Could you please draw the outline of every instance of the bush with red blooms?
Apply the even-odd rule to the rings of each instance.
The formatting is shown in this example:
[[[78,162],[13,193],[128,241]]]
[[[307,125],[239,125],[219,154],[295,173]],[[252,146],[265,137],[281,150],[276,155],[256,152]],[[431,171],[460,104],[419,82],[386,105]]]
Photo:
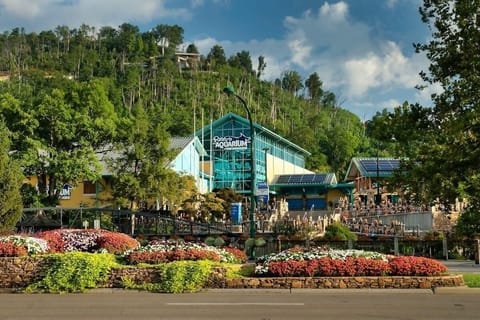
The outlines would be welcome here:
[[[61,234],[58,230],[50,230],[52,231],[47,231],[41,232],[36,234],[35,237],[46,240],[48,245],[49,251],[49,253],[61,253],[65,252],[65,243]]]
[[[328,257],[311,260],[298,260],[274,261],[270,262],[268,266],[270,274],[273,276],[284,277],[293,277],[304,276],[308,277],[317,276],[380,276],[388,273],[388,262],[381,260],[371,260],[363,258],[357,258],[349,257],[344,260],[335,260]]]
[[[280,277],[285,277],[306,276],[310,277],[314,276],[318,269],[319,261],[317,260],[288,260],[286,261],[272,261],[269,265],[270,272],[274,275]]]
[[[117,254],[122,254],[128,250],[134,249],[139,246],[139,242],[131,237],[123,233],[112,232],[104,230],[101,231],[101,237],[97,238],[97,243],[100,249],[105,249],[108,253]]]
[[[396,257],[388,256],[373,252],[365,252],[357,250],[329,250],[323,251],[316,248],[311,251],[299,250],[289,250],[276,254],[269,255],[258,259],[255,271],[256,275],[261,276],[286,277],[339,276],[429,276],[438,275],[447,271],[446,266],[433,259],[421,257],[404,256]]]
[[[192,261],[203,260],[209,260],[219,262],[220,260],[220,256],[214,252],[194,249],[188,249],[184,250],[180,249],[181,250],[164,251],[166,252],[158,251],[149,251],[151,252],[143,251],[134,251],[128,254],[125,259],[128,264],[137,264],[142,263],[155,264],[166,263],[176,261],[188,260]]]
[[[208,260],[229,263],[243,263],[239,258],[246,260],[246,256],[231,248],[221,248],[207,245],[203,243],[184,242],[182,241],[162,240],[164,241],[151,241],[148,245],[126,252],[123,257],[127,263],[132,264],[144,263],[155,264],[183,260]]]
[[[115,254],[121,254],[128,250],[132,250],[140,246],[139,242],[126,234],[94,229],[55,229],[36,234],[36,237],[42,239],[47,240],[49,248],[49,252],[54,253],[71,252],[75,251],[86,252],[95,252],[102,251]]]
[[[223,247],[223,249],[227,252],[231,254],[239,261],[236,262],[241,263],[245,263],[248,259],[247,255],[246,255],[245,251],[236,248],[230,247]]]
[[[0,257],[12,257],[25,256],[28,254],[27,249],[23,246],[14,244],[10,242],[1,242],[0,240]]]
[[[428,276],[437,275],[447,271],[447,267],[443,264],[435,260],[427,258],[422,257],[408,256],[389,257],[390,275],[401,276],[407,275],[408,276],[414,275],[415,276]]]

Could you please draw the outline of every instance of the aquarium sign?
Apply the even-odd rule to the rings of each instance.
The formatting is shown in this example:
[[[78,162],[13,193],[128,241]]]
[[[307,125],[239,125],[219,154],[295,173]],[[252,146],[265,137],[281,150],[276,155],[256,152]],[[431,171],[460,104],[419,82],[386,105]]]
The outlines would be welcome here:
[[[224,150],[238,150],[247,149],[249,143],[251,143],[251,138],[246,136],[242,133],[239,134],[241,135],[237,137],[233,136],[227,136],[223,137],[215,136],[213,139],[213,144],[214,148]]]

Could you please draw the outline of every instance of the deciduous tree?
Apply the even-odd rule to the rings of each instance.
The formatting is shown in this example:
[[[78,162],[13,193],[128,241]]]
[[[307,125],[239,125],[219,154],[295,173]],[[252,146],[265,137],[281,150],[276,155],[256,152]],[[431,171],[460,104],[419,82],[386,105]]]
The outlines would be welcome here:
[[[20,191],[22,184],[23,176],[18,162],[13,161],[9,155],[10,151],[10,140],[8,135],[9,133],[3,121],[0,121],[0,234],[4,232],[12,231],[17,223],[20,219],[22,214],[22,200]]]

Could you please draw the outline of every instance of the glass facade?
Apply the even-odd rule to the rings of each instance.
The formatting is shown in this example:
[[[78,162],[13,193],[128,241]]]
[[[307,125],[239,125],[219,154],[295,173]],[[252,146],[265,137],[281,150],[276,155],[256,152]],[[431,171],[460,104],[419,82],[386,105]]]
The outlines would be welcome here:
[[[212,171],[213,179],[213,189],[231,188],[242,194],[249,194],[252,186],[251,168],[252,158],[250,150],[251,139],[250,124],[248,120],[233,114],[228,114],[212,123],[212,125],[201,130],[196,133],[204,144],[205,149],[209,155],[211,163],[213,163]],[[255,164],[255,183],[266,182],[266,153],[303,168],[305,161],[304,156],[308,153],[302,149],[261,126],[255,125],[255,130],[256,134],[254,140]]]

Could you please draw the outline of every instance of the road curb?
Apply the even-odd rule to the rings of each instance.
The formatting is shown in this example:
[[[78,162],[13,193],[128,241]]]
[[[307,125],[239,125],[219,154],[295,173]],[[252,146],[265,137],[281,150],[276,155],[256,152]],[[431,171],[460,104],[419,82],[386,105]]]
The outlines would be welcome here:
[[[467,294],[480,295],[480,288],[470,288],[466,286],[459,286],[457,287],[438,287],[433,289],[434,294]]]
[[[337,288],[325,289],[291,288],[293,289],[268,289],[262,288],[254,289],[242,288],[237,289],[205,289],[201,292],[214,293],[224,293],[255,294],[267,293],[288,294],[308,294],[312,293],[319,294],[360,294],[358,293],[367,294],[414,294],[433,294],[433,291],[430,289],[387,289],[381,288],[375,289],[369,288],[365,288],[339,289]]]

